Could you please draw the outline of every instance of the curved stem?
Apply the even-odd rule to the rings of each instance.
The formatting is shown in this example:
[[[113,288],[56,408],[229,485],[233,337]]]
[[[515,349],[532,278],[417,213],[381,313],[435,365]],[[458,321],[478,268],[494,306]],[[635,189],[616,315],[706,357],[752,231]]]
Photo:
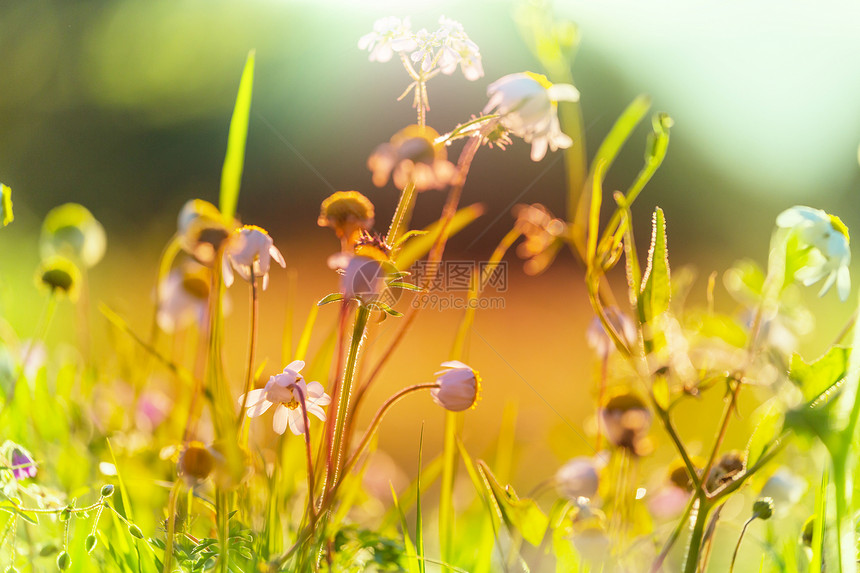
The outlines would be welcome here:
[[[311,449],[310,428],[306,399],[308,397],[296,383],[290,386],[299,396],[299,401],[302,411],[305,429],[304,436],[306,456],[308,487],[308,517],[310,521],[310,527],[312,533],[315,528],[317,515],[315,510],[314,495],[315,490],[314,481],[314,468]]]
[[[732,559],[730,565],[729,573],[733,573],[736,560],[740,547],[748,526],[756,519],[756,515],[748,519],[744,524],[741,531],[740,535],[733,553]]]
[[[343,479],[354,467],[357,463],[364,448],[366,448],[382,421],[386,413],[396,404],[406,396],[414,392],[426,389],[432,389],[438,387],[438,383],[423,383],[407,387],[399,391],[387,399],[379,409],[375,415],[370,425],[363,435],[361,440],[349,459],[344,465],[341,476],[332,489],[332,493],[339,486]]]
[[[480,133],[469,139],[462,151],[458,163],[458,175],[449,192],[442,214],[439,234],[428,256],[428,272],[423,285],[425,289],[435,280],[437,264],[441,259],[448,239],[447,234],[448,228],[457,210],[464,186],[473,160],[484,136]],[[406,314],[398,331],[373,368],[364,385],[359,391],[356,401],[356,408],[369,387],[379,374],[405,336],[417,316],[419,309],[413,307]]]

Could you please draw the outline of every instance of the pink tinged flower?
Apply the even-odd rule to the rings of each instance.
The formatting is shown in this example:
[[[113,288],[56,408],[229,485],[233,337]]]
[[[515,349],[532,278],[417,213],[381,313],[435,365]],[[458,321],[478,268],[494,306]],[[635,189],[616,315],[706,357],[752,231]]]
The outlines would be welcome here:
[[[535,161],[541,160],[545,155],[548,147],[554,150],[567,148],[572,145],[572,140],[561,131],[557,111],[557,102],[562,101],[579,101],[579,93],[574,86],[567,84],[551,84],[545,76],[528,72],[506,75],[490,85],[487,92],[490,99],[482,112],[499,114],[503,126],[513,134],[532,144],[531,158]]]
[[[597,494],[599,483],[598,466],[593,460],[587,457],[581,456],[572,459],[564,465],[557,471],[555,476],[556,488],[560,495],[572,500],[576,500],[581,497],[592,498]]]
[[[285,261],[279,250],[274,246],[273,241],[266,231],[259,227],[253,226],[246,226],[233,233],[227,246],[222,261],[222,270],[225,284],[229,287],[234,281],[233,269],[246,281],[251,282],[254,277],[263,277],[262,288],[266,290],[268,283],[268,273],[272,259],[285,269]]]
[[[19,448],[15,448],[12,453],[12,457],[11,461],[13,468],[13,474],[16,480],[21,480],[35,477],[37,473],[36,464],[29,454]]]
[[[475,407],[480,395],[480,377],[476,371],[462,362],[456,361],[448,361],[441,364],[444,369],[435,373],[438,388],[431,390],[431,396],[437,404],[451,411],[462,411]]]
[[[160,285],[157,318],[158,325],[164,332],[172,332],[196,322],[201,327],[206,317],[210,289],[211,273],[207,268],[194,262],[189,262],[172,270]]]
[[[252,418],[260,416],[274,405],[273,430],[279,434],[283,434],[288,426],[294,435],[300,435],[306,433],[302,400],[309,416],[312,414],[324,422],[327,418],[322,407],[331,403],[331,397],[325,393],[322,385],[317,382],[305,383],[299,373],[304,366],[304,361],[294,361],[287,366],[282,373],[271,377],[264,388],[250,391],[246,396],[240,396],[239,403],[245,402],[248,416]]]
[[[825,281],[818,294],[822,297],[835,283],[841,300],[846,300],[850,291],[850,276],[849,272],[850,254],[848,229],[840,219],[821,210],[803,206],[795,206],[780,213],[776,220],[776,226],[787,229],[797,237],[801,248],[809,248],[809,257],[805,265],[795,272],[795,278],[808,287],[826,277]]]

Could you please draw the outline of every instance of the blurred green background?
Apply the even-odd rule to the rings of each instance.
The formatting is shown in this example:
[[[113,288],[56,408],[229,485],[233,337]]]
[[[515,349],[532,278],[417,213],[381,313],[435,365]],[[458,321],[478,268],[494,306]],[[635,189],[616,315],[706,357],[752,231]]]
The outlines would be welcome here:
[[[184,201],[198,196],[216,203],[229,119],[247,50],[257,51],[254,98],[239,213],[244,222],[266,227],[297,273],[293,326],[299,329],[309,305],[337,287],[337,277],[325,267],[325,257],[339,247],[331,233],[314,225],[320,202],[334,190],[357,189],[376,202],[378,227],[385,230],[397,198],[394,188],[374,189],[365,163],[370,151],[415,118],[408,101],[394,101],[409,81],[398,63],[371,63],[356,42],[383,15],[411,16],[413,28],[435,27],[440,14],[459,20],[482,51],[486,77],[469,83],[459,73],[431,81],[429,123],[442,133],[484,108],[487,85],[502,75],[525,70],[541,71],[521,40],[513,16],[517,3],[507,1],[339,2],[177,0],[32,1],[0,4],[0,180],[12,187],[17,220],[0,233],[3,314],[24,338],[30,335],[43,300],[31,282],[38,261],[36,237],[41,220],[51,207],[69,200],[85,204],[108,229],[108,257],[90,274],[94,302],[105,301],[145,333],[159,252],[174,230],[176,214]],[[792,204],[807,204],[839,215],[850,229],[860,229],[858,147],[860,140],[860,9],[855,2],[707,2],[607,0],[557,2],[558,14],[579,24],[581,43],[572,71],[582,100],[588,150],[592,154],[624,106],[640,93],[652,94],[654,111],[666,111],[676,120],[667,160],[637,205],[638,231],[647,239],[649,214],[656,203],[666,210],[673,265],[693,263],[700,272],[694,295],[701,300],[706,276],[747,255],[763,263],[775,215]],[[525,462],[548,465],[589,447],[579,438],[593,405],[593,359],[583,340],[590,313],[573,258],[565,252],[546,276],[524,278],[514,256],[506,309],[479,313],[469,359],[485,378],[484,400],[467,422],[467,434],[479,449],[490,442],[505,403],[518,401]],[[485,259],[512,222],[509,209],[517,202],[542,202],[557,214],[564,210],[563,162],[553,153],[537,165],[528,159],[529,146],[518,141],[506,151],[488,150],[479,153],[465,190],[464,203],[485,202],[487,215],[450,244],[451,258]],[[427,312],[372,395],[377,403],[402,384],[427,380],[447,354],[460,314]],[[285,273],[276,269],[264,300],[260,355],[278,363],[287,301]],[[382,447],[412,452],[419,436],[414,413],[424,414],[432,431],[443,418],[426,396],[395,412],[387,423],[404,431],[383,432]],[[848,312],[832,294],[818,302],[810,289],[809,300],[820,316],[821,340],[807,343],[814,355],[835,335]],[[608,178],[607,188],[625,188],[640,168],[647,124],[629,144]],[[230,321],[236,355],[230,365],[239,377],[247,327],[245,291],[233,287],[234,311]],[[414,221],[420,226],[437,218],[444,196],[430,191],[420,197]],[[69,324],[74,312],[64,307],[59,324]],[[51,335],[58,340],[75,339],[61,328]],[[334,309],[323,309],[321,319],[334,320]],[[104,326],[92,309],[94,332]],[[428,448],[439,443],[430,430]],[[717,302],[730,306],[722,290]]]

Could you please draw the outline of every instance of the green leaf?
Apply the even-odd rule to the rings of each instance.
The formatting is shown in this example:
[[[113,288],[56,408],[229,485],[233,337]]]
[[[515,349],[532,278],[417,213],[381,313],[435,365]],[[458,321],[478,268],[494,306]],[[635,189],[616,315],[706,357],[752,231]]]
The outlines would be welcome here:
[[[427,227],[424,234],[411,240],[402,247],[395,257],[395,266],[399,269],[408,269],[416,261],[429,252],[441,233],[441,221],[436,221]],[[484,213],[484,207],[480,204],[473,204],[457,211],[447,227],[446,233],[448,237],[453,236]]]
[[[404,314],[396,310],[395,310],[387,304],[380,301],[375,301],[371,303],[370,302],[370,306],[376,308],[380,310],[388,315],[396,317],[402,317]]]
[[[647,265],[643,280],[643,284],[638,303],[641,323],[649,322],[655,317],[668,310],[671,293],[670,277],[667,246],[665,217],[661,208],[657,207],[652,217],[652,238],[647,261]]]
[[[341,293],[332,293],[327,295],[317,303],[317,306],[322,306],[334,302],[339,301],[344,299],[344,295]]]
[[[595,170],[598,165],[602,165],[602,177],[608,172],[623,146],[629,139],[634,129],[645,116],[650,108],[650,98],[645,95],[640,95],[628,106],[617,120],[601,144],[591,164],[591,170],[587,179],[593,179],[596,175]],[[591,206],[591,194],[586,192],[580,195],[573,223],[573,234],[575,243],[584,247],[586,238],[587,222]]]
[[[219,209],[226,220],[231,220],[235,216],[244,164],[244,160],[252,96],[255,55],[253,49],[248,55],[242,75],[235,105],[229,128],[227,149],[222,171],[219,205]]]
[[[831,391],[835,384],[844,378],[847,373],[850,349],[842,347],[832,347],[826,354],[808,365],[799,354],[794,354],[790,359],[789,379],[801,389],[806,402],[811,403],[817,401],[827,392]]]
[[[11,188],[1,183],[0,184],[0,223],[4,227],[6,226],[14,220],[13,207],[11,197]]]
[[[408,290],[414,292],[424,292],[424,289],[419,286],[414,284],[401,281],[393,281],[386,284],[390,288],[399,288],[404,290]]]
[[[780,433],[783,425],[783,415],[777,400],[775,399],[760,406],[754,415],[757,422],[747,445],[746,452],[747,467],[753,467],[768,450]]]
[[[494,501],[495,505],[507,527],[513,531],[518,531],[526,541],[537,547],[542,543],[544,535],[549,525],[549,520],[534,500],[526,498],[520,499],[511,486],[502,487],[493,475],[486,463],[478,460],[478,470],[482,477],[484,485]]]

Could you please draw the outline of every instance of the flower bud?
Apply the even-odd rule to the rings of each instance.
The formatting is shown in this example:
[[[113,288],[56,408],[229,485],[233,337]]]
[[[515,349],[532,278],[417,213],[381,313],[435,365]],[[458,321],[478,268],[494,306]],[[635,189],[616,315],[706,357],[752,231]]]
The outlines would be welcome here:
[[[555,474],[556,487],[559,493],[568,499],[575,500],[580,497],[592,498],[597,494],[599,482],[598,468],[591,458],[580,456],[572,459],[562,466]]]
[[[362,194],[356,191],[337,191],[322,202],[320,215],[317,222],[319,226],[332,228],[340,239],[347,241],[353,240],[362,231],[368,231],[372,228],[374,221],[374,206],[370,200]]]
[[[480,375],[470,367],[458,361],[450,361],[440,364],[445,369],[435,373],[438,387],[432,390],[431,394],[435,402],[450,411],[461,411],[474,408],[480,396]]]
[[[774,510],[774,500],[766,496],[755,501],[753,505],[753,516],[763,520],[767,520],[771,518]]]

